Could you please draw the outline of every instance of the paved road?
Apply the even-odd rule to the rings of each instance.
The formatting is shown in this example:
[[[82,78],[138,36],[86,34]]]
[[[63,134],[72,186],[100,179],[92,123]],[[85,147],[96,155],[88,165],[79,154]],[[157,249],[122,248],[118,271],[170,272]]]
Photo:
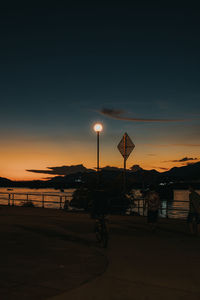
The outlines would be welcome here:
[[[0,299],[5,300],[27,300],[43,299],[60,300],[68,299],[87,300],[109,300],[124,300],[135,299],[140,300],[193,299],[200,300],[200,238],[187,235],[185,222],[170,220],[160,220],[160,226],[156,233],[149,232],[146,219],[142,217],[136,217],[110,216],[110,238],[108,250],[98,249],[93,231],[93,222],[86,214],[68,214],[63,211],[14,207],[5,207],[0,210],[0,234],[1,242],[0,253],[1,257],[0,272]]]
[[[199,273],[200,265],[200,238],[194,237],[190,237],[186,232],[185,224],[177,222],[163,220],[159,230],[155,233],[150,232],[143,220],[137,218],[131,219],[112,217],[110,226],[111,236],[109,248],[103,251],[108,258],[109,264],[107,270],[99,277],[71,291],[55,297],[50,300],[62,300],[66,299],[75,300],[98,300],[102,299],[117,300],[130,300],[167,299],[192,299],[200,300],[200,277]]]
[[[86,282],[91,280],[105,271],[107,264],[107,258],[99,252],[98,248],[93,246],[94,242],[90,241],[80,235],[81,232],[86,233],[92,231],[90,219],[85,215],[66,214],[64,211],[43,209],[14,207],[2,207],[0,210],[0,238],[1,242],[0,253],[0,300],[42,300],[55,295],[60,294],[77,287]]]

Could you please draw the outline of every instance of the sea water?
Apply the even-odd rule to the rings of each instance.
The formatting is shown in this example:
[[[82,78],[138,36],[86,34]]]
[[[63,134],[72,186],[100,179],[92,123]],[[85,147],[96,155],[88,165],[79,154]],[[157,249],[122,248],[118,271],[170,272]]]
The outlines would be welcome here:
[[[28,200],[31,200],[35,206],[41,207],[43,202],[34,202],[34,200],[42,201],[42,195],[44,195],[45,205],[46,208],[60,208],[60,197],[62,197],[62,209],[64,206],[64,201],[66,200],[71,201],[73,192],[76,190],[74,189],[66,189],[62,190],[50,188],[37,189],[25,188],[15,188],[9,187],[11,188],[0,188],[0,200],[0,204],[7,205],[8,203],[8,195],[9,193],[11,198],[10,203],[12,206],[12,194],[14,194],[14,201],[15,205],[20,205],[27,200],[27,193],[28,195]],[[174,190],[173,199],[167,201],[162,201],[162,213],[160,213],[160,217],[165,217],[168,215],[169,218],[177,218],[184,219],[187,217],[189,206],[189,190]],[[143,199],[139,199],[141,196],[139,190],[135,190],[135,196],[140,200],[135,202],[136,206],[132,209],[135,211],[142,215],[143,215],[143,209],[141,208],[138,209],[138,202],[140,207],[143,206]],[[200,194],[200,190],[196,191]],[[2,195],[1,193],[6,193]]]
[[[66,200],[71,201],[73,192],[76,190],[74,189],[66,189],[62,190],[50,188],[37,189],[25,188],[15,188],[9,187],[11,188],[0,188],[0,204],[7,205],[8,203],[9,193],[10,195],[10,205],[12,205],[13,201],[12,202],[13,195],[14,193],[14,204],[16,205],[20,205],[24,204],[22,203],[26,201],[28,196],[28,200],[32,201],[35,206],[40,207],[42,206],[42,198],[44,195],[44,203],[45,207],[50,208],[60,208],[60,199],[61,197],[62,201],[61,205],[63,209],[65,199]],[[39,201],[41,202],[36,202]]]

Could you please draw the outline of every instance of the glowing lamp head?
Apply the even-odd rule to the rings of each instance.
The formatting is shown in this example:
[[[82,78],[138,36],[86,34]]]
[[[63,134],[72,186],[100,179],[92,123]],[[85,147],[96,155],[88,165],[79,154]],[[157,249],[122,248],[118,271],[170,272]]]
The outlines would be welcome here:
[[[93,127],[95,132],[100,132],[104,129],[103,128],[102,124],[98,123],[93,126],[95,127]]]

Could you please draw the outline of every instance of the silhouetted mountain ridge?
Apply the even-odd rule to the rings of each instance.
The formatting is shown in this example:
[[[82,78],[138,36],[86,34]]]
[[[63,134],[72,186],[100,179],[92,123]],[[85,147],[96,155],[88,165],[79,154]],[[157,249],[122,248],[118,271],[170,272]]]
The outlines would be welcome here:
[[[186,166],[178,167],[174,167],[168,171],[161,173],[163,177],[164,176],[171,177],[175,179],[183,179],[181,180],[188,179],[200,179],[200,162],[195,163],[191,164],[190,164]]]
[[[13,181],[3,177],[0,177],[0,184],[1,186],[6,185],[7,187],[7,184],[11,184],[12,182]]]
[[[170,182],[168,181],[178,182],[191,181],[195,181],[200,182],[200,161],[186,166],[174,167],[168,171],[163,172],[159,172],[154,169],[150,170],[145,170],[139,167],[133,170],[127,170],[127,179],[132,183],[143,183],[141,182],[149,183]],[[75,187],[81,183],[83,184],[88,181],[95,182],[96,172],[93,170],[80,166],[79,172],[74,172],[67,175],[61,176],[56,176],[47,180],[20,181],[13,181],[6,178],[0,177],[0,187],[18,186],[22,187],[22,186],[38,188],[41,187],[57,187],[61,186],[70,187]],[[123,169],[121,168],[107,166],[101,169],[100,173],[102,178],[107,182],[118,181],[123,175]]]

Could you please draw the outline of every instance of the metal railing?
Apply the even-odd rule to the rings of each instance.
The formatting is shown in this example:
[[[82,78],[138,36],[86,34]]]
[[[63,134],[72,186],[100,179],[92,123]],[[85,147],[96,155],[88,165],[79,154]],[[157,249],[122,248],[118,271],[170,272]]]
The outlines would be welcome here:
[[[159,212],[159,216],[162,218],[175,218],[186,219],[187,217],[188,212],[189,208],[189,201],[183,200],[169,200],[161,199],[161,201],[162,213],[160,209]],[[112,213],[117,214],[135,215],[146,216],[147,214],[147,206],[145,210],[145,204],[144,206],[145,201],[142,197],[138,199],[134,199],[134,201],[131,201],[130,205],[127,209],[127,203],[126,205],[122,205],[118,204],[118,205],[113,204],[111,205],[111,209]]]
[[[55,208],[56,208],[56,204],[61,209],[62,209],[66,201],[70,201],[72,196],[72,192],[65,192],[64,194],[44,193],[28,193],[4,192],[0,192],[0,203],[3,204],[7,202],[7,205],[10,206],[21,205],[25,205],[31,202],[35,205],[35,203],[37,204],[41,204],[40,207],[44,208],[49,204]]]
[[[185,218],[187,215],[189,208],[189,201],[183,200],[171,200],[161,199],[162,214],[159,214],[163,217],[169,218],[173,216],[173,215],[177,215],[177,217],[182,215],[182,218]],[[144,206],[145,200],[141,198],[139,199],[134,199],[133,211],[137,212],[140,215],[144,216],[146,215],[145,204]]]
[[[39,206],[43,208],[47,207],[63,209],[67,200],[69,203],[72,198],[72,192],[66,192],[62,194],[46,193],[27,193],[5,192],[0,192],[0,204],[4,204],[10,206],[21,205],[25,205],[31,202],[35,205],[39,204]],[[162,217],[169,218],[174,216],[175,214],[177,218],[182,215],[181,218],[185,218],[188,212],[189,205],[189,201],[181,200],[166,200],[162,199],[162,214],[159,215]],[[134,199],[134,205],[132,205],[131,212],[135,212],[139,215],[146,216],[146,211],[144,205],[144,199],[140,198],[138,199]],[[119,211],[126,208],[121,205],[113,205],[113,208],[115,208]],[[179,207],[176,207],[177,202],[179,205]]]

